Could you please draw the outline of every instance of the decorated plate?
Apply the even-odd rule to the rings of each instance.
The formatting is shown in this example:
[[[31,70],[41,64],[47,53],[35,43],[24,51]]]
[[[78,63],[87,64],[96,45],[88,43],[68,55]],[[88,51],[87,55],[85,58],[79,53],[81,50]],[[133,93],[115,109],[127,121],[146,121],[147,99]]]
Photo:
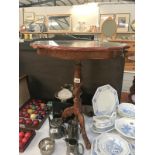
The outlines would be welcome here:
[[[134,140],[135,136],[135,120],[130,118],[122,117],[124,118],[117,119],[115,122],[115,129],[121,134],[129,138],[133,138]]]
[[[111,133],[104,133],[95,138],[92,144],[92,152],[96,152],[93,154],[91,155],[94,155],[96,153],[98,155],[128,155],[130,154],[130,150],[128,142],[122,138],[118,135]]]
[[[118,105],[118,111],[119,115],[126,117],[130,117],[134,118],[135,116],[135,105],[134,105],[130,103],[122,103]]]
[[[93,108],[95,115],[99,116],[100,115],[111,115],[115,110],[116,112],[116,107],[119,103],[117,91],[111,86],[107,84],[107,85],[102,86],[97,88],[97,89],[94,96],[93,97],[92,101],[93,105]]]

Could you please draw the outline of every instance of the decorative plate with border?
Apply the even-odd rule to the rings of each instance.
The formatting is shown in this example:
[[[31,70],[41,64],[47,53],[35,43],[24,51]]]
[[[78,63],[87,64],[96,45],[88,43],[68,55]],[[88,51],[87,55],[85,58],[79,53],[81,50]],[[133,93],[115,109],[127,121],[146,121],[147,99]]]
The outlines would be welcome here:
[[[135,139],[135,121],[136,120],[129,118],[124,117],[116,120],[115,121],[115,129],[121,134],[126,137],[130,138]]]
[[[116,108],[119,103],[117,91],[111,86],[109,84],[102,86],[97,88],[97,89],[94,96],[93,95],[92,104],[93,102],[93,107],[95,115],[99,116],[100,115],[111,115],[115,110],[116,112]]]
[[[130,154],[130,150],[128,142],[124,139],[118,135],[111,133],[104,133],[95,138],[92,144],[92,151],[90,152],[94,153],[92,155],[96,154],[99,155],[128,155]]]
[[[130,103],[122,103],[118,105],[118,111],[119,115],[120,115],[124,117],[129,117],[134,118],[135,116],[135,105],[134,105]]]

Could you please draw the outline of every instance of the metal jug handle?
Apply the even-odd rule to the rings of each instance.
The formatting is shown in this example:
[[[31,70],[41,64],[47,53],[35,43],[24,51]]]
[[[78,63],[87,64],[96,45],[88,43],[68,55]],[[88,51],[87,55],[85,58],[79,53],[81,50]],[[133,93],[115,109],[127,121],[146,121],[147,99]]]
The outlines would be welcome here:
[[[78,155],[83,155],[84,153],[84,147],[82,143],[78,143]],[[82,149],[82,153],[80,153],[80,146]]]

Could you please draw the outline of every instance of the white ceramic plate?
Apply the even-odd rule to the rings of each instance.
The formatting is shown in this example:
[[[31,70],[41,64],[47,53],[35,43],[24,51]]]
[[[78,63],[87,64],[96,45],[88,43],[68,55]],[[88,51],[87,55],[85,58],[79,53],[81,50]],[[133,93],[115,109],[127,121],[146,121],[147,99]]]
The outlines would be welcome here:
[[[135,137],[135,120],[131,118],[128,118],[125,117],[115,120],[115,129],[121,134],[129,138],[130,138],[134,139]]]
[[[115,128],[114,125],[108,127],[102,128],[98,128],[93,125],[90,126],[92,132],[99,134],[106,132],[110,132],[111,131]]]
[[[97,88],[97,89],[94,95],[92,100],[93,106],[94,111],[95,115],[99,116],[100,115],[111,115],[115,110],[116,112],[116,107],[119,103],[117,91],[111,86],[108,84],[103,86]]]
[[[95,115],[93,118],[93,125],[98,128],[104,128],[109,127],[113,125],[114,125],[114,121],[111,119],[107,117],[101,116],[102,117],[99,116],[100,117],[98,120]],[[103,119],[100,119],[101,117]],[[95,118],[94,119],[94,117],[95,117]],[[97,116],[97,117],[98,117],[98,116]]]
[[[93,149],[92,152],[94,152],[98,155],[128,155],[130,154],[130,150],[128,142],[118,135],[111,133],[104,133],[95,138],[92,144],[93,145],[92,148]],[[93,153],[92,155],[94,155]]]
[[[130,103],[122,103],[118,105],[118,111],[119,115],[125,117],[129,117],[134,118],[135,116],[135,105],[134,105]]]

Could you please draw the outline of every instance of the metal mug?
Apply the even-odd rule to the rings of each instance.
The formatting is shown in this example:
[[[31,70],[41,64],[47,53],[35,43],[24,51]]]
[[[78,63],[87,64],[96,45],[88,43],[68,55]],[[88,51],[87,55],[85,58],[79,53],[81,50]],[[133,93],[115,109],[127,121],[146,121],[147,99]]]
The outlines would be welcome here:
[[[66,155],[83,155],[84,153],[84,148],[83,144],[79,143],[78,142],[76,139],[72,139],[66,138],[65,141],[66,141],[67,149]],[[81,152],[79,151],[81,150]],[[81,149],[80,148],[81,146]]]
[[[51,137],[47,137],[43,139],[39,142],[38,146],[40,150],[41,155],[50,155],[54,152],[55,148],[55,141],[50,138]]]
[[[59,139],[66,135],[66,129],[63,123],[63,120],[60,118],[54,118],[51,120],[49,116],[49,136],[53,139]]]
[[[79,129],[78,122],[75,120],[71,120],[68,124],[68,129],[67,130],[68,134],[68,138],[73,139],[78,139],[79,137]]]

